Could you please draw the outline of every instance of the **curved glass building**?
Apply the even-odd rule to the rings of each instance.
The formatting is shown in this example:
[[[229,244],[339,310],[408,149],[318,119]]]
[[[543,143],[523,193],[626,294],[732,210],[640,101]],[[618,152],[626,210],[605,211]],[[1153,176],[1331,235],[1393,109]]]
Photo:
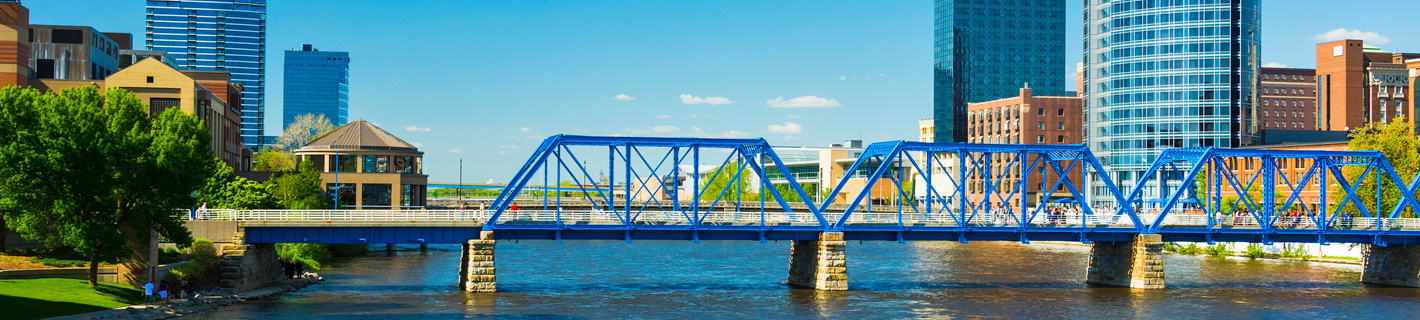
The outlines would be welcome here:
[[[1185,147],[1238,147],[1252,144],[1257,131],[1253,106],[1256,99],[1256,77],[1260,56],[1260,0],[1084,0],[1084,64],[1085,118],[1083,122],[1086,141],[1117,183],[1128,186],[1144,172],[1162,149]],[[1108,194],[1100,183],[1094,183],[1092,194]],[[1157,196],[1157,190],[1145,189],[1145,197]],[[1110,199],[1094,197],[1096,203],[1108,203]]]

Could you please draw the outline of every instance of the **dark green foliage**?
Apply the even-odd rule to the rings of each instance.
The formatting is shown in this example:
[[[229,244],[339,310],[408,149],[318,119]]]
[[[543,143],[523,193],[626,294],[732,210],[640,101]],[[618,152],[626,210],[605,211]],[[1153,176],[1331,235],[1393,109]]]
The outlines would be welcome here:
[[[278,256],[282,259],[290,259],[305,265],[308,270],[317,271],[321,269],[321,261],[332,257],[327,245],[306,243],[287,243],[276,245]]]
[[[1267,255],[1262,249],[1262,245],[1254,243],[1255,244],[1249,244],[1247,248],[1246,254],[1249,258],[1254,259],[1261,258]]]
[[[209,134],[200,120],[175,108],[150,117],[145,106],[130,91],[114,88],[101,95],[93,85],[67,90],[54,94],[11,86],[0,90],[0,212],[9,226],[29,239],[40,240],[51,246],[69,246],[89,256],[91,286],[97,285],[97,261],[131,257],[135,243],[147,243],[150,231],[156,231],[160,237],[179,243],[189,243],[190,235],[173,210],[194,206],[193,191],[201,186],[219,162],[209,151]]]
[[[214,267],[217,260],[215,245],[208,239],[199,238],[194,240],[191,251],[194,255],[189,262],[170,270],[172,274],[179,277],[193,282],[202,281],[204,276],[210,268]]]
[[[235,209],[239,210],[260,209],[275,209],[280,207],[272,193],[272,185],[249,180],[235,175],[232,168],[227,166],[216,166],[213,173],[205,182],[202,188],[198,190],[197,197],[199,203],[208,203],[208,208],[217,209]]]
[[[302,161],[299,166],[297,171],[281,173],[274,177],[268,182],[270,190],[278,205],[287,209],[299,210],[322,209],[328,208],[330,204],[326,199],[320,173],[310,161]]]

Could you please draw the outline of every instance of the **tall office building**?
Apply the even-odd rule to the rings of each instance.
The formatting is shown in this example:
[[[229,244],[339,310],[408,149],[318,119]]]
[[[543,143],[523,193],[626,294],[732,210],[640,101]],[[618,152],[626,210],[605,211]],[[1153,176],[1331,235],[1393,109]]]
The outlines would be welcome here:
[[[260,148],[265,121],[264,107],[266,12],[265,0],[147,0],[146,5],[146,45],[148,50],[165,51],[181,70],[214,71],[226,71],[231,73],[233,81],[242,85],[241,135],[243,143],[252,148]]]
[[[1119,185],[1130,186],[1146,170],[1162,149],[1185,147],[1238,147],[1253,144],[1258,128],[1255,104],[1260,51],[1260,0],[1201,0],[1101,1],[1091,0],[1084,6],[1085,26],[1084,35],[1085,133],[1089,145]],[[1102,184],[1094,182],[1091,194],[1107,195]],[[1144,190],[1146,197],[1158,197],[1155,187]],[[1101,195],[1091,201],[1112,202]]]
[[[283,120],[283,129],[293,123],[296,117],[305,114],[322,114],[336,126],[347,124],[349,89],[349,52],[321,51],[308,44],[303,44],[300,50],[286,50],[284,63]]]
[[[965,142],[968,135],[967,104],[1016,96],[1020,88],[1028,85],[1040,96],[1059,96],[1065,94],[1065,0],[1022,0],[1000,1],[958,0],[936,0],[935,17],[934,102],[935,142]]]

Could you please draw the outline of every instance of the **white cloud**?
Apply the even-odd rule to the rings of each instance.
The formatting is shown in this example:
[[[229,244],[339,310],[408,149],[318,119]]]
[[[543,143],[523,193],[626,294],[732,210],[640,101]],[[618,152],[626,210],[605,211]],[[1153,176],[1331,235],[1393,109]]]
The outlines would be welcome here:
[[[427,132],[431,131],[431,127],[421,127],[423,128],[416,126],[408,126],[404,128],[407,131],[412,131],[410,132],[418,131],[422,131]]]
[[[731,104],[735,102],[727,98],[721,97],[709,97],[703,98],[686,94],[681,94],[680,98],[684,104],[709,104],[713,105],[726,104]]]
[[[528,132],[531,130],[527,127],[521,127],[519,130],[522,132]]]
[[[505,145],[498,148],[503,149],[517,149],[517,146],[515,145]]]
[[[500,155],[505,155],[509,153],[506,151],[500,151],[496,153]]]
[[[701,132],[703,131],[702,128],[701,128],[697,126],[690,126],[691,130],[695,132]]]
[[[669,115],[659,115],[655,117],[658,119],[667,119],[672,117]]]
[[[769,133],[790,134],[798,134],[803,132],[803,127],[796,123],[791,122],[787,122],[783,125],[771,125],[767,126],[767,130]]]
[[[800,117],[800,115],[790,115],[786,117],[790,119],[795,119]]]
[[[822,98],[810,95],[811,96],[804,96],[786,100],[784,100],[782,96],[765,102],[769,107],[778,108],[811,107],[836,107],[843,106],[835,99],[830,99]]]
[[[410,144],[414,146],[417,148],[421,148],[425,145],[423,143],[417,142],[413,142]]]
[[[885,75],[881,73],[878,74],[879,77],[883,77]]]
[[[628,101],[637,99],[634,97],[632,97],[625,94],[619,94],[614,97],[614,99],[619,100]]]
[[[1285,64],[1277,62],[1270,62],[1265,64],[1261,67],[1274,68],[1285,68],[1289,67]]]
[[[651,129],[653,132],[662,133],[668,133],[679,132],[681,129],[677,127],[673,126],[661,125],[663,126],[656,126]]]
[[[749,132],[730,130],[732,131],[726,131],[719,134],[718,137],[723,138],[740,138],[751,137]]]
[[[841,75],[841,76],[836,79],[838,80],[845,80],[847,79],[845,75]]]
[[[1311,40],[1326,42],[1351,39],[1356,40],[1362,40],[1369,44],[1376,45],[1383,45],[1392,42],[1389,38],[1374,32],[1363,31],[1354,29],[1349,30],[1344,28],[1340,28],[1313,36]]]
[[[449,149],[448,152],[458,154],[462,154],[464,151],[460,148],[455,148],[453,149]]]

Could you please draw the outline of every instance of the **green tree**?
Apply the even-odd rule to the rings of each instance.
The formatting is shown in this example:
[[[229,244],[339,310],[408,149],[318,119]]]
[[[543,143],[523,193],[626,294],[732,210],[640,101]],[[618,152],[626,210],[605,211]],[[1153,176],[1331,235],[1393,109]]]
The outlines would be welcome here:
[[[702,185],[701,201],[713,201],[718,198],[722,201],[733,201],[738,200],[742,201],[753,200],[758,201],[757,197],[751,198],[747,196],[750,190],[748,181],[750,176],[754,174],[749,168],[742,168],[738,180],[735,179],[736,173],[736,168],[741,168],[737,162],[729,162],[727,164],[709,172],[716,176],[706,178]],[[732,180],[735,180],[732,185]]]
[[[308,161],[301,162],[297,171],[280,173],[268,181],[269,189],[274,196],[277,204],[286,209],[301,210],[319,209],[328,207],[329,202],[325,201],[323,183],[320,176],[320,172],[316,170],[312,162]]]
[[[150,116],[146,108],[131,91],[115,88],[102,95],[93,85],[66,90],[54,94],[11,86],[0,91],[0,170],[0,213],[12,228],[27,238],[39,240],[51,246],[70,246],[90,258],[90,286],[97,286],[98,263],[128,256],[137,261],[146,261],[147,244],[152,232],[175,243],[191,243],[190,235],[173,210],[193,206],[192,194],[220,162],[210,154],[208,133],[200,120],[177,109]]]
[[[217,166],[202,188],[197,193],[198,202],[208,204],[208,208],[245,210],[252,209],[275,209],[279,206],[271,190],[272,185],[253,181],[235,175],[231,166]]]
[[[1420,138],[1416,138],[1414,124],[1404,117],[1397,117],[1385,123],[1372,122],[1347,134],[1350,139],[1348,146],[1350,150],[1376,150],[1382,152],[1402,179],[1410,179],[1420,172]],[[1358,198],[1362,200],[1359,205],[1363,205],[1374,215],[1385,215],[1400,202],[1401,190],[1387,177],[1381,177],[1382,182],[1379,188],[1376,183],[1378,172],[1374,171],[1364,177],[1360,177],[1365,168],[1358,166],[1351,166],[1343,170],[1348,182],[1352,185],[1360,184],[1356,191]],[[1349,214],[1355,215],[1359,214],[1354,200],[1341,210]],[[1337,196],[1330,198],[1340,200],[1345,193],[1339,186],[1332,188],[1331,192]],[[1416,217],[1412,210],[1401,210],[1401,217],[1408,218]],[[1379,208],[1375,208],[1377,189],[1381,191],[1381,203]]]
[[[269,147],[257,152],[254,156],[252,170],[257,171],[290,171],[296,169],[296,159],[293,155],[286,151],[277,147]]]

